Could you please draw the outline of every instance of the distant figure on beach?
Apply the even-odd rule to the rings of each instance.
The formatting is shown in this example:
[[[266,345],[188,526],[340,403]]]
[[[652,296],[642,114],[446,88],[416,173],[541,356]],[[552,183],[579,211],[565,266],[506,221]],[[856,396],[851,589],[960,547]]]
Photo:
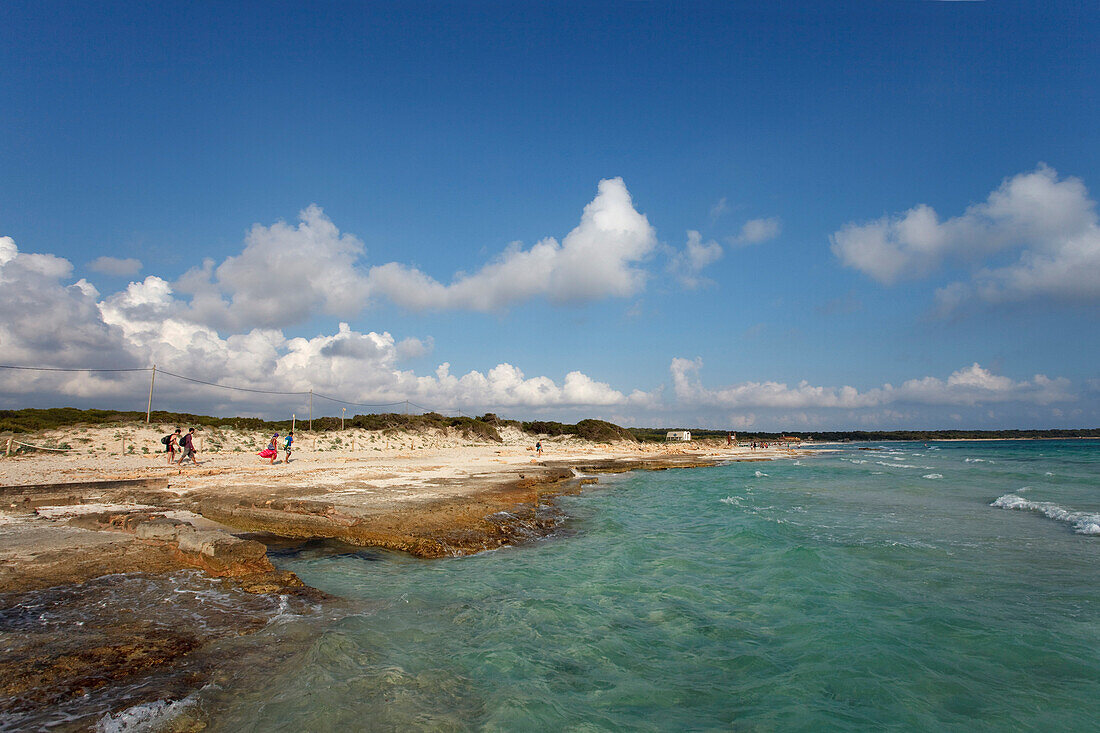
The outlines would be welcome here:
[[[194,447],[193,436],[195,430],[192,426],[183,437],[180,443],[181,447],[181,456],[177,464],[181,466],[185,459],[190,458],[193,464],[197,465],[198,463],[196,456],[196,452]]]
[[[285,438],[285,443],[284,447],[285,455],[284,463],[289,463],[291,458],[292,447],[293,441],[294,443],[293,431],[290,431]]]
[[[165,450],[168,455],[167,460],[169,465],[174,462],[176,450],[179,446],[179,444],[181,429],[177,428],[174,433],[168,435],[161,439],[165,446]]]
[[[542,447],[541,440],[536,441],[536,451],[538,456],[541,457],[542,453]]]
[[[733,442],[733,436],[732,432],[727,431],[727,445],[728,447],[732,446]]]
[[[275,433],[269,441],[267,448],[259,453],[260,457],[266,458],[270,458],[270,465],[273,465],[278,454],[278,444],[279,434]]]

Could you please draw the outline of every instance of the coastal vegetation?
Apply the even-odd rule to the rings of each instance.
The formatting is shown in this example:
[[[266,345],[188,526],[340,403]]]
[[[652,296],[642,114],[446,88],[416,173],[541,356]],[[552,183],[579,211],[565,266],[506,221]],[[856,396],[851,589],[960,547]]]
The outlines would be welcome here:
[[[562,436],[571,435],[593,442],[633,441],[646,442],[663,442],[668,431],[676,428],[622,427],[603,420],[587,419],[571,424],[552,421],[522,421],[503,419],[492,413],[476,417],[462,415],[450,416],[430,412],[421,414],[382,413],[350,416],[345,418],[327,416],[314,418],[311,425],[314,432],[337,432],[343,427],[371,430],[416,432],[431,429],[457,429],[470,438],[500,442],[499,427],[514,427],[532,435]],[[1085,429],[941,430],[736,432],[738,441],[781,441],[784,437],[802,441],[921,441],[946,440],[1100,438],[1100,428]],[[0,433],[30,433],[77,425],[101,425],[145,422],[145,412],[95,409],[57,408],[40,409],[29,408],[17,410],[0,410]],[[270,421],[254,417],[221,417],[154,410],[149,416],[152,423],[199,427],[284,431],[291,430],[291,420]],[[726,440],[727,431],[691,428],[692,438]],[[304,431],[309,422],[298,418],[296,428]]]

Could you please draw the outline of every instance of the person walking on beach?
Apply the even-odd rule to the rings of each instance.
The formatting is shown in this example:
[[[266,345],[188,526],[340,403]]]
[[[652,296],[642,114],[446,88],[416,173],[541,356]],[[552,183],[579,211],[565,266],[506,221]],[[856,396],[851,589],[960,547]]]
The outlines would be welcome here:
[[[284,463],[288,464],[290,462],[292,450],[292,445],[294,441],[293,431],[290,431],[285,438],[285,442],[284,446],[285,456]]]
[[[179,446],[179,442],[181,435],[181,429],[177,428],[173,433],[167,436],[166,449],[168,456],[167,461],[170,466],[175,461],[175,455],[176,451]]]
[[[541,457],[542,453],[542,447],[541,440],[536,441],[536,448],[537,456]]]
[[[278,454],[278,442],[279,434],[275,433],[270,440],[266,450],[261,454],[266,457],[270,457],[270,465],[273,465]]]
[[[194,465],[198,465],[193,439],[195,428],[192,427],[182,439],[182,447],[181,456],[177,464],[181,466],[185,459],[190,458]]]

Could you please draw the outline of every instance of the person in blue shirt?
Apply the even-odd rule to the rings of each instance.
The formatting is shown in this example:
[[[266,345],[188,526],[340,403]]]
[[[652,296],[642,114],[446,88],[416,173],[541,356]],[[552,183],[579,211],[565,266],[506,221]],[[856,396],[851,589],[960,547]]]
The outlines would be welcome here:
[[[290,431],[285,437],[285,443],[284,447],[285,455],[284,463],[289,463],[291,455],[292,449],[292,445],[294,441],[293,435],[293,431]]]

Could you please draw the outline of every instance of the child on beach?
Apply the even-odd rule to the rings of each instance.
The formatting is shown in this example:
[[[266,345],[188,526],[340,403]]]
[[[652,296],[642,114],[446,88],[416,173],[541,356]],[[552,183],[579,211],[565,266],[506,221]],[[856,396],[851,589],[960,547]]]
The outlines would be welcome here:
[[[536,448],[537,456],[541,457],[542,453],[542,447],[541,440],[536,441]]]
[[[285,443],[284,447],[285,455],[284,463],[289,463],[291,455],[292,449],[292,445],[294,441],[293,435],[293,431],[290,431],[285,438]]]
[[[275,433],[270,440],[266,449],[260,453],[261,457],[270,457],[270,465],[273,465],[278,454],[278,442],[279,434]]]

